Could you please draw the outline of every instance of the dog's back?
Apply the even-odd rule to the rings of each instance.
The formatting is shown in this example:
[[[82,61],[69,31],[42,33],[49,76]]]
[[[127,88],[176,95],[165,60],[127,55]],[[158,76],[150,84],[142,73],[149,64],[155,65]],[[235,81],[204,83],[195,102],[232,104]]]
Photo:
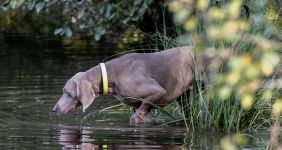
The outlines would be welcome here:
[[[125,55],[112,61],[116,61],[112,64],[116,64],[121,70],[125,74],[130,78],[129,76],[133,75],[132,79],[136,78],[134,72],[138,72],[138,74],[144,74],[144,76],[150,77],[154,79],[159,85],[165,89],[167,93],[162,97],[160,103],[166,104],[180,96],[183,91],[187,90],[192,83],[193,75],[193,61],[192,47],[178,47],[154,53],[133,53]]]

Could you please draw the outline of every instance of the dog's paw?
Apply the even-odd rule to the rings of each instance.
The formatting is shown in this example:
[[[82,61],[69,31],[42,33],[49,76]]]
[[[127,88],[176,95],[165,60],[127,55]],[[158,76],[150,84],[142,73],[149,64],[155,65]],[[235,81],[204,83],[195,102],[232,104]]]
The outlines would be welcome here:
[[[137,110],[131,117],[130,121],[130,125],[138,125],[145,122],[145,120],[146,114]]]

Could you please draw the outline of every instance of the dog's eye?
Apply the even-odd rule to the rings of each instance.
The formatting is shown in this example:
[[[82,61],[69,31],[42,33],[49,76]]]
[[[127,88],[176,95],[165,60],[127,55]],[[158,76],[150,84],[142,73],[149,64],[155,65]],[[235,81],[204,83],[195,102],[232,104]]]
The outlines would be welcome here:
[[[69,92],[65,89],[63,89],[63,92],[67,95],[71,97],[72,97],[71,93]]]
[[[66,93],[67,95],[71,97],[72,97],[71,93],[67,92]]]

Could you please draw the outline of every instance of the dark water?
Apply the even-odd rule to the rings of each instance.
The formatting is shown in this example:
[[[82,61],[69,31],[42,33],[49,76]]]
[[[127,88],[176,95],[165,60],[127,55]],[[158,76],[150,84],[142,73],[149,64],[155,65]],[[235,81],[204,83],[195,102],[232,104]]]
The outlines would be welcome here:
[[[2,39],[0,49],[0,149],[220,149],[220,140],[224,134],[212,131],[188,131],[182,126],[173,125],[160,127],[156,125],[148,125],[141,127],[128,126],[130,116],[130,112],[126,109],[100,112],[103,108],[117,104],[116,100],[112,97],[108,96],[101,97],[95,100],[94,104],[83,114],[80,108],[65,118],[60,117],[52,112],[52,108],[62,94],[62,88],[67,80],[77,72],[86,70],[96,65],[105,58],[115,54],[117,49],[114,44],[108,43],[91,43],[74,39],[73,43],[61,44],[51,39],[45,38],[38,38],[39,44],[30,41],[28,36],[17,35],[21,41],[14,40],[15,38]],[[254,142],[250,143],[249,149],[263,149],[267,140],[267,130],[259,133],[262,138],[251,135]]]

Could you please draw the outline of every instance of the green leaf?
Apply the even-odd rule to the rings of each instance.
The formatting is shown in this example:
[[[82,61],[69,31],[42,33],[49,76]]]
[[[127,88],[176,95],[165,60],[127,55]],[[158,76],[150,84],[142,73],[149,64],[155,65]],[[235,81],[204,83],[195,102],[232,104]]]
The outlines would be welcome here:
[[[50,0],[52,1],[49,0],[48,3],[45,3],[45,7],[48,7],[56,3],[58,0]]]
[[[279,63],[280,59],[279,54],[275,52],[271,51],[264,53],[262,57],[262,59],[264,59],[268,62],[269,62],[274,66],[275,66]]]
[[[116,15],[114,12],[112,15],[108,17],[111,21]]]
[[[143,3],[142,7],[139,9],[138,14],[139,16],[143,16],[148,7],[147,3]]]
[[[39,13],[40,13],[40,11],[44,8],[45,4],[44,0],[43,2],[37,3],[35,7],[36,8],[36,12]]]
[[[130,19],[130,17],[128,17],[124,19],[123,22],[125,25]]]
[[[101,35],[99,34],[95,34],[95,40],[97,41],[101,39]]]
[[[102,35],[104,35],[106,31],[105,28],[101,27],[98,27],[94,29],[95,33],[95,39],[96,41],[100,40]]]
[[[2,9],[5,11],[7,11],[9,8],[10,4],[10,0],[6,0],[2,5]]]
[[[72,37],[73,33],[70,27],[67,27],[66,30],[66,36],[68,37]]]
[[[28,5],[28,9],[31,10],[34,8],[35,4],[35,0],[31,0]]]
[[[77,18],[80,19],[85,15],[85,7],[83,7],[78,13]]]
[[[100,7],[99,8],[99,9],[97,13],[102,14],[103,14],[106,8],[104,7],[106,6],[102,6]]]
[[[134,15],[137,10],[138,9],[134,7],[130,10],[129,15],[130,17],[134,16]]]
[[[109,18],[111,14],[112,8],[113,7],[112,4],[108,4],[108,5],[105,12],[105,16],[108,18]]]
[[[87,25],[85,24],[79,24],[79,29],[83,29],[87,28]]]
[[[99,27],[95,28],[95,33],[100,35],[104,35],[105,33],[105,29],[102,27]]]
[[[174,18],[175,22],[180,24],[183,23],[184,23],[191,13],[191,11],[187,9],[183,9],[179,11],[174,14]]]
[[[57,34],[63,35],[65,31],[63,28],[58,28],[54,31],[54,35],[59,35]]]
[[[77,18],[73,16],[71,18],[71,22],[74,23],[76,23],[77,22]]]
[[[12,9],[18,8],[17,7],[17,1],[16,0],[12,0],[11,2],[10,0],[10,5]]]
[[[136,15],[132,17],[131,19],[132,21],[136,21],[141,17],[139,15]]]
[[[142,0],[134,0],[134,4],[135,6],[141,4]]]
[[[82,4],[84,3],[84,0],[77,0],[77,4],[81,5]]]

